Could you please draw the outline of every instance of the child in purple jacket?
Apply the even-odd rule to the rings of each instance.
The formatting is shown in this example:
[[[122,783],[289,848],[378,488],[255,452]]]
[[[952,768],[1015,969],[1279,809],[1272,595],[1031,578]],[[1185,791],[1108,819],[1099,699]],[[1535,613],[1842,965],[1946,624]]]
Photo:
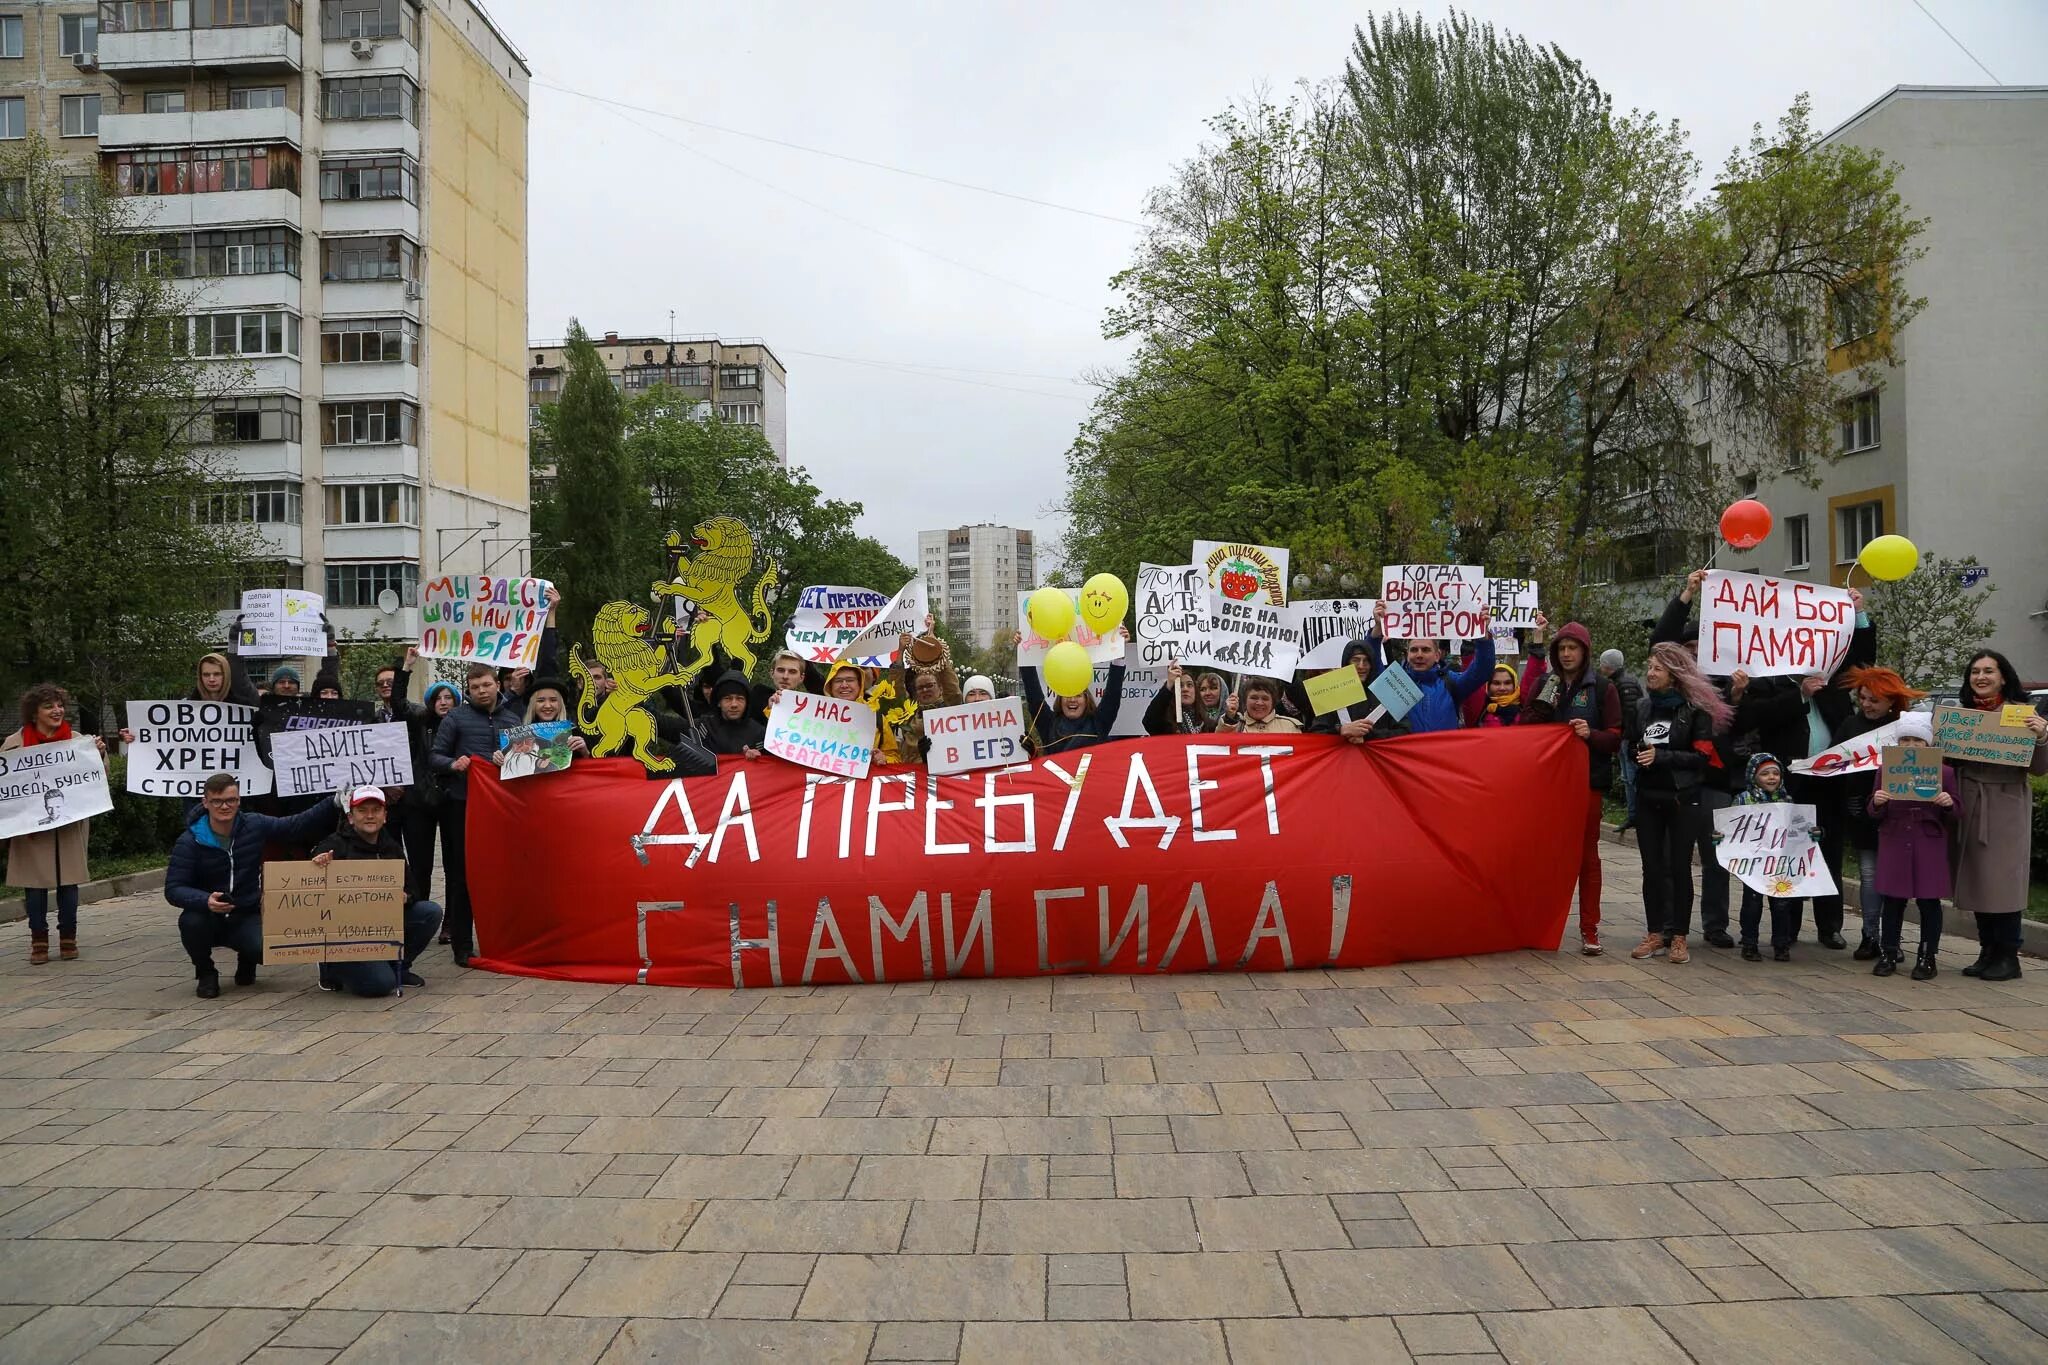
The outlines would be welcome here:
[[[1957,820],[1958,781],[1953,767],[1943,764],[1941,790],[1926,800],[1897,800],[1889,798],[1880,782],[1869,799],[1869,808],[1879,824],[1876,890],[1882,901],[1881,944],[1873,975],[1890,976],[1901,960],[1901,933],[1906,899],[1915,899],[1919,910],[1920,941],[1911,979],[1922,982],[1936,976],[1936,957],[1943,920],[1942,899],[1952,894],[1953,880],[1949,840]]]

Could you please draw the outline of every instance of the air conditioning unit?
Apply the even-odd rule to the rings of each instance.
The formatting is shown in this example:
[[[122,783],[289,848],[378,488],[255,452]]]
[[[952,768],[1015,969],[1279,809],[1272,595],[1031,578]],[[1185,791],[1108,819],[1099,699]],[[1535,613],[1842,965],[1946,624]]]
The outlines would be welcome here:
[[[351,55],[358,59],[369,59],[374,55],[376,46],[375,40],[365,37],[357,37],[350,40],[350,49]]]
[[[404,297],[410,300],[419,300],[422,295],[422,288],[419,280],[406,280],[404,287]]]
[[[85,71],[97,70],[99,65],[97,53],[92,51],[81,51],[74,54],[72,59],[76,68]]]

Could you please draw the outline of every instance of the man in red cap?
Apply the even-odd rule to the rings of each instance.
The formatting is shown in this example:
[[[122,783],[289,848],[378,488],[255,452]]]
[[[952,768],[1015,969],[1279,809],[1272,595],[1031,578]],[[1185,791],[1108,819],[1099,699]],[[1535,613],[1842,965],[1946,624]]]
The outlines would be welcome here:
[[[328,963],[319,966],[319,984],[322,990],[344,990],[360,997],[380,997],[402,991],[403,986],[425,986],[425,982],[412,971],[413,961],[434,940],[444,913],[438,904],[412,896],[413,879],[408,878],[404,919],[404,952],[402,960]],[[388,807],[384,790],[378,787],[364,785],[347,794],[348,821],[315,848],[311,861],[323,867],[335,859],[405,862],[402,842],[387,826]]]

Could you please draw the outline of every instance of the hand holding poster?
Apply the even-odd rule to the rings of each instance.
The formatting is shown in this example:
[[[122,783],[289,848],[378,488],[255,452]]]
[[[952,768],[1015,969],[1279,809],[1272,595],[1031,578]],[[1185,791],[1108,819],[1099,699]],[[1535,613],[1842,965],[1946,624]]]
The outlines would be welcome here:
[[[930,742],[926,761],[929,771],[940,775],[1029,761],[1024,742],[1026,725],[1021,699],[1007,697],[922,711],[925,738]]]
[[[1837,887],[1814,840],[1815,807],[1787,802],[1775,802],[1726,808],[1712,812],[1716,853],[1719,862],[1745,885],[1768,897],[1790,899],[1835,895]]]
[[[93,736],[80,736],[67,741],[44,743],[0,753],[0,840],[54,830],[113,809],[104,761]]]
[[[1539,609],[1537,583],[1534,579],[1489,577],[1484,581],[1487,600],[1494,627],[1534,627]]]
[[[1888,724],[1838,744],[1810,758],[1794,760],[1785,765],[1788,773],[1823,777],[1875,772],[1881,767],[1885,747],[1913,742],[1930,743],[1932,734],[1931,717],[1924,712],[1906,712]]]
[[[1709,569],[1702,584],[1699,657],[1702,672],[1726,677],[1740,671],[1753,678],[1776,676],[1832,676],[1846,658],[1855,629],[1856,606],[1849,592],[1828,585]]]
[[[414,782],[407,725],[393,723],[278,731],[269,738],[277,794],[285,797],[320,794],[367,785],[386,787],[408,786]]]
[[[126,790],[134,794],[170,797],[199,797],[205,779],[218,771],[237,776],[244,797],[270,793],[273,775],[259,756],[255,740],[255,707],[229,703],[167,700],[126,703],[127,729],[136,737],[126,750]]]
[[[1923,745],[1892,745],[1883,748],[1880,786],[1889,800],[1923,802],[1932,802],[1943,790],[1942,753],[1939,748]]]
[[[1139,658],[1148,665],[1169,663],[1180,659],[1188,650],[1188,642],[1207,628],[1206,588],[1200,572],[1194,565],[1161,565],[1142,563],[1132,601],[1135,611],[1135,642]]]
[[[1287,601],[1287,580],[1290,552],[1286,549],[1239,542],[1220,542],[1199,540],[1192,543],[1194,563],[1213,596],[1232,602],[1255,602],[1274,607],[1286,606]]]
[[[840,659],[842,648],[858,637],[891,602],[890,596],[871,589],[833,585],[814,585],[803,588],[785,636],[786,647],[812,663],[828,664]],[[868,667],[886,666],[889,657],[863,656],[850,661]]]
[[[2024,721],[2031,711],[2023,706],[2009,706],[1990,712],[1943,702],[1935,708],[1932,740],[1950,759],[2022,767],[2031,764],[2037,741]]]
[[[926,628],[926,620],[930,613],[925,579],[920,575],[911,579],[863,628],[856,636],[839,647],[838,658],[854,658],[868,666],[878,666],[868,661],[894,662],[899,651],[901,635],[921,635]]]
[[[872,762],[876,728],[876,713],[863,703],[788,690],[781,693],[768,712],[764,750],[805,767],[844,776],[865,777]]]
[[[508,728],[499,734],[499,749],[503,756],[499,765],[499,776],[505,780],[563,771],[571,765],[573,752],[570,746],[571,724],[565,721],[538,722]]]
[[[535,667],[549,608],[547,600],[550,582],[538,578],[479,575],[445,575],[421,584],[421,633],[418,651],[421,658],[442,658],[529,669]]]
[[[1484,570],[1476,566],[1412,564],[1383,566],[1380,602],[1386,607],[1385,640],[1473,640],[1488,634],[1480,619],[1486,605]]]
[[[327,652],[322,596],[297,589],[252,589],[241,595],[241,625],[235,648],[239,654],[255,656],[324,656]]]
[[[323,866],[309,862],[272,862],[265,865],[261,913],[264,964],[394,960],[404,957],[404,862],[396,860],[336,860]]]
[[[1376,602],[1371,599],[1351,599],[1301,600],[1290,603],[1289,610],[1300,638],[1302,652],[1297,668],[1324,672],[1342,664],[1345,647],[1354,639],[1363,640],[1372,632]]]
[[[1066,638],[1082,647],[1093,664],[1119,663],[1125,657],[1126,643],[1121,628],[1107,636],[1098,635],[1079,616],[1079,590],[1066,589],[1067,596],[1075,603],[1075,617],[1071,632]],[[1041,667],[1046,653],[1057,642],[1040,637],[1031,624],[1028,605],[1031,594],[1020,592],[1017,596],[1017,630],[1022,637],[1017,647],[1017,663],[1021,666]]]

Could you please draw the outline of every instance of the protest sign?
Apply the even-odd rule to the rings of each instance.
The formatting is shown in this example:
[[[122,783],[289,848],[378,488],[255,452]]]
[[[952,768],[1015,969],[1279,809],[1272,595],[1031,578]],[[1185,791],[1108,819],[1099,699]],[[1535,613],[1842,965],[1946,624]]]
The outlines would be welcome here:
[[[549,608],[547,579],[479,575],[444,575],[421,584],[421,629],[418,653],[422,658],[442,658],[516,668],[535,668]]]
[[[1815,807],[1788,802],[1775,802],[1731,807],[1712,811],[1716,856],[1724,868],[1750,888],[1772,898],[1799,899],[1837,894],[1837,886],[1814,839]]]
[[[872,589],[831,585],[816,585],[803,588],[785,636],[786,647],[810,662],[827,664],[841,659],[841,648],[858,637],[891,602],[890,596]],[[849,661],[872,668],[887,665],[889,656],[854,657]]]
[[[1521,653],[1519,634],[1517,628],[1496,623],[1489,626],[1496,656],[1517,656]]]
[[[94,736],[80,736],[66,741],[39,744],[0,753],[0,840],[54,830],[113,809],[104,763]]]
[[[1212,591],[1209,596],[1210,615],[1206,633],[1190,641],[1182,664],[1215,667],[1287,679],[1299,668],[1300,637],[1289,607],[1269,605],[1260,600],[1232,600]]]
[[[264,964],[398,960],[404,956],[405,863],[399,860],[335,860],[323,866],[308,862],[270,862],[262,868],[264,883],[261,913]]]
[[[1141,646],[1133,640],[1126,649],[1119,707],[1109,738],[1126,738],[1146,735],[1145,713],[1154,697],[1168,680],[1168,664],[1164,662],[1148,665],[1141,662]],[[1094,670],[1092,690],[1098,708],[1104,703],[1111,664],[1097,664]]]
[[[1538,583],[1534,579],[1488,577],[1485,581],[1486,598],[1494,627],[1534,627],[1538,612]]]
[[[2034,734],[2024,724],[2024,717],[2033,713],[2026,707],[2009,707],[1995,713],[1943,702],[1934,709],[1933,741],[1950,759],[2011,766],[2026,766],[2031,763],[2036,743]],[[2007,723],[2013,713],[2020,718]]]
[[[900,639],[903,634],[920,635],[925,631],[929,611],[926,581],[918,575],[896,593],[853,639],[840,646],[838,657],[894,662],[899,651]]]
[[[1319,717],[1365,701],[1367,694],[1363,680],[1354,667],[1346,665],[1307,678],[1305,685],[1312,712]]]
[[[269,738],[277,795],[284,797],[320,794],[367,785],[396,788],[414,783],[407,725],[397,722],[378,724],[278,731]]]
[[[1715,569],[1707,572],[1700,591],[1699,663],[1704,673],[1721,677],[1743,671],[1753,678],[1776,676],[1831,676],[1846,658],[1855,629],[1856,606],[1849,592],[1827,585]]]
[[[1479,619],[1486,605],[1485,572],[1477,566],[1419,564],[1384,565],[1380,601],[1386,607],[1385,638],[1392,640],[1470,640],[1487,634]]]
[[[865,777],[872,762],[876,731],[876,713],[863,703],[784,690],[768,711],[764,750],[802,766],[842,776]]]
[[[1891,745],[1883,748],[1880,786],[1890,800],[1930,802],[1943,791],[1943,754],[1939,748],[1925,745]]]
[[[1289,610],[1300,639],[1301,653],[1297,668],[1321,671],[1336,667],[1343,662],[1343,651],[1352,639],[1365,639],[1372,631],[1375,603],[1372,599],[1303,600],[1290,603]]]
[[[235,647],[239,654],[255,656],[324,656],[327,651],[322,597],[318,594],[294,589],[251,589],[241,595],[241,624]]]
[[[499,734],[499,748],[503,757],[499,766],[501,779],[507,780],[567,770],[574,756],[569,743],[572,728],[568,720],[549,722],[537,722],[507,728]]]
[[[1142,562],[1133,599],[1137,653],[1144,664],[1163,664],[1179,660],[1188,649],[1188,642],[1207,628],[1206,586],[1198,569],[1192,565],[1159,565]]]
[[[260,758],[255,738],[256,707],[220,702],[163,700],[132,702],[126,704],[127,728],[136,738],[126,749],[126,790],[136,794],[164,797],[200,797],[205,778],[217,772],[228,772],[238,779],[244,797],[267,794],[272,789],[272,773]]]
[[[1402,720],[1422,698],[1421,690],[1401,665],[1396,664],[1382,669],[1369,686],[1372,695],[1395,721]]]
[[[929,741],[926,763],[930,773],[947,774],[1028,761],[1029,755],[1024,745],[1025,719],[1022,701],[1014,696],[922,711],[925,738]]]
[[[1079,615],[1079,590],[1066,588],[1065,593],[1075,605],[1074,625],[1066,639],[1080,645],[1093,663],[1100,665],[1119,662],[1125,657],[1126,643],[1120,628],[1103,637],[1093,631]],[[1016,628],[1023,637],[1017,647],[1017,663],[1021,666],[1042,666],[1045,654],[1057,642],[1040,637],[1031,624],[1028,607],[1030,593],[1020,592],[1016,596]]]
[[[1922,712],[1906,712],[1892,722],[1834,746],[1813,757],[1793,760],[1784,766],[1788,773],[1823,777],[1875,772],[1881,768],[1884,747],[1914,742],[1929,743],[1932,736],[1931,716]]]
[[[1275,607],[1287,604],[1287,581],[1290,553],[1287,549],[1239,542],[1221,542],[1198,540],[1193,543],[1193,558],[1206,586],[1214,596],[1230,602],[1256,602]]]

